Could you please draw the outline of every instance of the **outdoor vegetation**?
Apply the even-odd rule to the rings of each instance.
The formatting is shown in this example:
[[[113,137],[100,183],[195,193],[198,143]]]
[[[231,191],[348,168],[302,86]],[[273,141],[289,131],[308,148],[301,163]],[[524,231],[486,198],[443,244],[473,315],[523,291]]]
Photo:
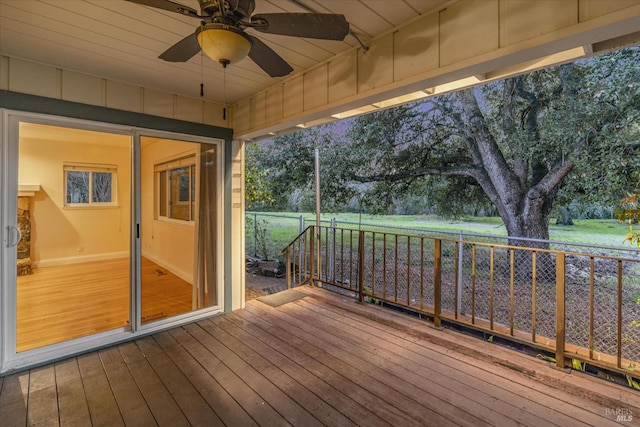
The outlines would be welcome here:
[[[314,205],[314,149],[320,150],[322,210],[328,212],[359,212],[371,214],[433,214],[447,218],[497,216],[509,236],[548,239],[553,217],[558,224],[572,224],[575,219],[612,219],[620,201],[635,189],[640,168],[640,116],[640,48],[630,48],[445,95],[273,138],[247,148],[247,198],[251,210],[311,212]]]
[[[442,245],[442,309],[483,322],[499,334],[509,335],[504,328],[553,339],[556,331],[556,285],[562,283],[566,306],[567,342],[584,350],[573,362],[584,371],[586,359],[620,354],[625,363],[618,368],[637,372],[640,351],[640,265],[635,248],[640,246],[637,222],[640,215],[640,67],[640,48],[634,47],[506,79],[278,137],[247,146],[246,161],[247,229],[247,253],[272,259],[307,226],[315,224],[314,151],[319,150],[322,217],[320,258],[316,279],[340,290],[357,291],[356,282],[363,280],[368,301],[385,301],[423,312],[435,304],[433,279],[424,279],[435,274],[434,260],[435,242]],[[302,239],[288,248],[294,271],[306,271],[300,265],[307,253]],[[556,254],[548,249],[562,251],[562,282],[557,279]],[[591,245],[587,248],[555,243],[549,240]],[[601,246],[622,248],[616,254]],[[493,241],[477,234],[497,236]],[[459,233],[474,234],[470,239]]]

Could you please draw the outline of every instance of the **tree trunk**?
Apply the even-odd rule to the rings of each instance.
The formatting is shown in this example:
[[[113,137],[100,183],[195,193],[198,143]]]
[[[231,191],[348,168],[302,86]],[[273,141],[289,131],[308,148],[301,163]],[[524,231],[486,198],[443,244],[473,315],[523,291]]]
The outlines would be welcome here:
[[[548,231],[551,210],[557,189],[564,178],[574,166],[570,164],[561,164],[550,171],[538,162],[533,162],[530,182],[521,174],[516,174],[503,157],[496,141],[492,135],[476,100],[473,89],[457,92],[466,116],[469,133],[467,144],[474,157],[474,162],[482,168],[475,178],[495,205],[506,227],[510,245],[536,249],[515,250],[513,267],[515,276],[524,280],[531,280],[535,257],[536,276],[539,280],[548,281],[555,280],[555,260],[549,252]],[[528,117],[529,136],[537,139],[538,133],[534,130],[538,123]]]

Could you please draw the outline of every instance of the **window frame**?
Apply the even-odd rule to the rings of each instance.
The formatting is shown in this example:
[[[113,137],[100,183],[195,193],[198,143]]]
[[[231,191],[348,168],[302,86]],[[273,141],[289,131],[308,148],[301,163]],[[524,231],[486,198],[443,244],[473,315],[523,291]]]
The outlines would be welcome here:
[[[115,207],[119,206],[118,201],[118,166],[113,164],[74,163],[66,161],[63,165],[63,186],[64,190],[63,199],[63,206],[67,208],[88,208]],[[69,171],[76,172],[84,172],[89,173],[88,202],[68,202],[68,180],[67,176]],[[111,173],[111,201],[107,202],[98,202],[94,201],[93,188],[94,183],[93,176],[94,173]]]
[[[194,224],[196,220],[196,213],[195,202],[197,198],[195,194],[196,190],[198,169],[197,164],[196,154],[195,153],[177,157],[154,164],[154,198],[155,214],[154,216],[156,220],[172,221],[183,224]],[[188,206],[188,219],[172,216],[174,211],[172,196],[172,185],[171,172],[186,168],[188,175],[188,190],[189,200],[176,202]],[[180,195],[180,189],[178,188],[176,194]]]

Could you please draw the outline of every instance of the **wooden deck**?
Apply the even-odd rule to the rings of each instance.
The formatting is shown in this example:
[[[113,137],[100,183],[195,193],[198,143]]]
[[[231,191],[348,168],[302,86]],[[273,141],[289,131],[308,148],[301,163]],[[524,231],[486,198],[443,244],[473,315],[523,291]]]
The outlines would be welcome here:
[[[306,297],[274,308],[256,300],[241,310],[28,371],[0,378],[0,424],[8,426],[37,425],[217,426],[286,425],[446,426],[451,425],[601,426],[616,425],[617,414],[633,417],[622,425],[640,425],[640,393],[581,374],[557,370],[551,364],[453,331],[433,329],[428,323],[368,305],[362,305],[318,288],[303,288]]]

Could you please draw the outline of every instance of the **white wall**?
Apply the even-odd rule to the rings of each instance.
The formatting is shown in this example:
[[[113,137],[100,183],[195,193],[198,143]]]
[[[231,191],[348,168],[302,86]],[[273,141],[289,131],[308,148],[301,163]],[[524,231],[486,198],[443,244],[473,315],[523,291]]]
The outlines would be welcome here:
[[[141,229],[142,255],[187,281],[193,283],[195,243],[195,223],[161,218],[157,220],[154,216],[155,191],[154,186],[154,165],[169,160],[196,153],[196,148],[200,145],[196,143],[141,137]]]
[[[31,257],[36,267],[55,264],[69,263],[128,256],[130,237],[131,137],[124,135],[109,135],[109,144],[101,145],[98,132],[90,132],[91,140],[84,142],[55,141],[42,138],[21,138],[19,156],[19,184],[40,184],[41,189],[34,197],[31,204],[32,224],[32,238]],[[64,181],[63,166],[65,162],[114,164],[118,166],[117,207],[73,208],[64,206]]]

